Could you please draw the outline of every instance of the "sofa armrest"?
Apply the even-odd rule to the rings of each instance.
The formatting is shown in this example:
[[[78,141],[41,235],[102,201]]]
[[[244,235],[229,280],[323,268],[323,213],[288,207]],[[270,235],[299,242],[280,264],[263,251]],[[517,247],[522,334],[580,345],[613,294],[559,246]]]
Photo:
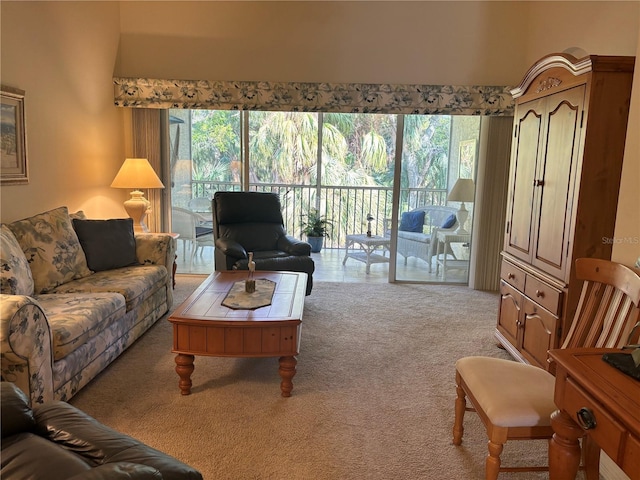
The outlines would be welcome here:
[[[277,246],[279,250],[284,251],[291,255],[298,256],[310,256],[311,252],[311,245],[308,243],[294,238],[290,236],[283,236],[278,239]]]
[[[45,403],[54,399],[53,379],[53,345],[51,330],[44,312],[36,300],[29,296],[1,294],[0,299],[0,353],[2,378],[13,383],[29,396],[32,405],[39,403]]]
[[[173,263],[176,258],[176,239],[167,233],[136,233],[136,257],[141,265],[164,265],[170,275],[173,268]]]
[[[177,241],[173,236],[166,233],[139,233],[135,235],[136,247],[136,256],[139,263],[143,265],[162,265],[166,267],[167,274],[166,283],[167,304],[170,309],[173,304],[173,275],[176,256]]]
[[[64,447],[96,465],[123,462],[145,465],[156,469],[161,473],[163,480],[202,480],[201,474],[190,466],[171,456],[153,448],[132,437],[119,432],[101,423],[89,415],[70,404],[62,401],[55,401],[35,407],[34,412],[36,423],[36,432],[41,436]]]
[[[170,276],[172,271],[176,253],[176,241],[174,237],[165,233],[141,233],[135,235],[136,247],[136,256],[139,263],[145,265],[165,265]]]

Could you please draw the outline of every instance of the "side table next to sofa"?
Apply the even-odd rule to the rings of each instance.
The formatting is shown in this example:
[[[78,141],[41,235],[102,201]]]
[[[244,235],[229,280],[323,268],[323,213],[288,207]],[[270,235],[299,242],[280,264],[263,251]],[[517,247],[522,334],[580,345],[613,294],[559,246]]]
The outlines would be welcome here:
[[[456,243],[469,243],[471,239],[471,234],[460,234],[448,231],[438,231],[436,235],[437,240],[436,259],[436,275],[438,275],[440,266],[442,266],[443,277],[443,281],[446,281],[447,269],[456,269],[469,270],[469,260],[456,258],[448,259],[448,252],[452,251],[451,244]]]

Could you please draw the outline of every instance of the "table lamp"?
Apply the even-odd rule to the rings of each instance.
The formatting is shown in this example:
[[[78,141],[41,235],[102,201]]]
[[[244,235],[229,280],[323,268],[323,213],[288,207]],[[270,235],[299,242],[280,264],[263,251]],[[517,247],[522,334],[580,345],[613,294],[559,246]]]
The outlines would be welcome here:
[[[472,179],[467,179],[459,178],[450,192],[447,198],[447,201],[452,201],[461,202],[459,210],[456,212],[456,216],[458,223],[458,229],[454,232],[457,234],[466,234],[470,233],[465,229],[465,224],[467,220],[469,212],[466,209],[465,202],[473,202],[474,199],[475,189],[474,183]]]
[[[163,184],[151,166],[146,158],[127,158],[124,162],[111,185],[112,188],[127,188],[134,189],[131,193],[131,198],[124,202],[124,207],[128,214],[134,221],[134,233],[149,232],[148,228],[144,222],[146,215],[150,210],[150,202],[144,198],[144,193],[139,189],[164,188]]]

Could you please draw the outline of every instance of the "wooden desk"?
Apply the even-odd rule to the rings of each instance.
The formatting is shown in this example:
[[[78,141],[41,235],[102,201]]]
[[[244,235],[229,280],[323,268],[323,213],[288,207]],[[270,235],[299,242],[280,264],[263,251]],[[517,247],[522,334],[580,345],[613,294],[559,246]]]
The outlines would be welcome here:
[[[549,480],[574,480],[580,461],[580,445],[578,441],[583,435],[587,435],[633,480],[640,480],[640,382],[614,368],[602,360],[602,355],[607,352],[620,352],[620,349],[558,349],[549,351],[550,358],[557,363],[554,401],[559,409],[551,416],[551,424],[555,433],[549,445]],[[594,426],[583,429],[577,424],[579,414],[584,418],[594,420]]]

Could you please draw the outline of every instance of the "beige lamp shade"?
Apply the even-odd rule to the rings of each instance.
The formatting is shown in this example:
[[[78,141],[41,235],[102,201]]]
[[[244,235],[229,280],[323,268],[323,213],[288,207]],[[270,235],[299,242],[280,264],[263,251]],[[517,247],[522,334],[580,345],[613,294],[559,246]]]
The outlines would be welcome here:
[[[120,169],[113,181],[110,187],[117,188],[132,188],[136,189],[163,188],[165,187],[155,172],[146,158],[127,158]]]
[[[149,231],[144,221],[147,214],[150,210],[150,202],[144,198],[144,193],[138,189],[164,188],[163,184],[151,166],[146,158],[127,158],[120,169],[113,181],[110,187],[117,188],[129,188],[134,189],[131,193],[131,198],[124,202],[125,209],[130,217],[134,220],[134,230],[136,233]]]
[[[472,179],[465,179],[459,178],[454,185],[448,196],[447,200],[450,201],[469,202],[473,202],[475,194],[475,187],[474,183]]]
[[[461,202],[459,210],[455,213],[458,221],[458,228],[456,231],[457,234],[466,234],[470,233],[464,228],[469,214],[465,206],[465,202],[473,202],[475,195],[475,186],[472,179],[467,179],[459,178],[454,185],[447,198],[447,201],[452,201]]]

